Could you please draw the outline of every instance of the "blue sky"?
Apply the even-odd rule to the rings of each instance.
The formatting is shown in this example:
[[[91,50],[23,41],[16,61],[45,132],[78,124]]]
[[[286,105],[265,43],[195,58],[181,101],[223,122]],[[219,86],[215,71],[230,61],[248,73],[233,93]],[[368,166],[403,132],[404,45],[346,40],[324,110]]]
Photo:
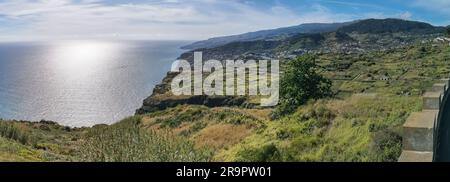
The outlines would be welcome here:
[[[354,0],[127,0],[0,0],[0,41],[33,40],[89,39],[173,39],[198,40],[216,36],[236,34],[264,29],[268,29],[314,22],[340,22],[370,18],[396,18],[423,21],[436,25],[450,25],[450,0],[388,0],[384,1]]]

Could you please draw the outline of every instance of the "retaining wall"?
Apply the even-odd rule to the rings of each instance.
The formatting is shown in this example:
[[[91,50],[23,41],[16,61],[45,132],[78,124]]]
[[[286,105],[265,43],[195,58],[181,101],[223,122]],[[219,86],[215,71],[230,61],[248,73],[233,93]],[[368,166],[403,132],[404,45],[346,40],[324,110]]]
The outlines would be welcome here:
[[[426,92],[423,96],[423,110],[420,112],[415,112],[410,115],[403,127],[403,150],[398,162],[434,162],[434,154],[436,149],[439,124],[441,120],[442,111],[450,91],[449,86],[450,84],[449,79],[443,79],[438,83],[434,84],[430,91]]]

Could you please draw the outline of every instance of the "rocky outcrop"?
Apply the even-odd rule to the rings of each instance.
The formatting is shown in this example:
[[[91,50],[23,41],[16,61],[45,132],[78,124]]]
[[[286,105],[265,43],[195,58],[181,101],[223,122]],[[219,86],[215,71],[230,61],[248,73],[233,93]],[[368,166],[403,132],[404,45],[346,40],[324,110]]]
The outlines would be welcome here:
[[[222,96],[208,96],[204,95],[194,96],[176,96],[171,94],[170,89],[170,85],[171,81],[178,73],[169,72],[165,78],[163,79],[162,83],[156,86],[155,87],[151,96],[144,100],[143,106],[136,111],[136,114],[139,115],[163,110],[181,105],[203,105],[209,107],[233,107],[231,106],[240,107],[251,108],[256,107],[256,105],[248,102],[248,97]]]
[[[251,108],[254,105],[246,103],[246,98],[242,97],[234,97],[224,96],[218,97],[220,96],[213,97],[201,95],[202,96],[193,96],[181,99],[170,99],[162,100],[154,99],[150,97],[144,101],[144,103],[142,107],[136,111],[136,115],[154,112],[163,110],[181,105],[203,105],[209,107],[214,107],[235,106]]]

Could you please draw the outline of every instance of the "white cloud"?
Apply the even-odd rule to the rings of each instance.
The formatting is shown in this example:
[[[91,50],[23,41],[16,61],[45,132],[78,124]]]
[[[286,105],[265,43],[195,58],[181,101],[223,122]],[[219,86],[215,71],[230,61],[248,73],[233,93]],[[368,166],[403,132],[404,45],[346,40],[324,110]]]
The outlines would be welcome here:
[[[323,6],[316,4],[302,12],[295,12],[284,6],[275,6],[267,10],[258,9],[250,4],[237,0],[228,1],[218,0],[189,0],[185,1],[171,0],[156,0],[144,3],[123,3],[109,4],[100,0],[7,0],[0,3],[0,25],[6,25],[0,27],[0,39],[56,39],[79,38],[110,38],[118,35],[123,38],[150,39],[203,39],[215,36],[241,33],[249,31],[293,25],[310,22],[331,22],[351,20],[353,16],[342,14],[335,14]]]
[[[399,15],[399,18],[407,20],[409,20],[413,17],[412,13],[411,13],[407,11],[408,12],[405,12]]]

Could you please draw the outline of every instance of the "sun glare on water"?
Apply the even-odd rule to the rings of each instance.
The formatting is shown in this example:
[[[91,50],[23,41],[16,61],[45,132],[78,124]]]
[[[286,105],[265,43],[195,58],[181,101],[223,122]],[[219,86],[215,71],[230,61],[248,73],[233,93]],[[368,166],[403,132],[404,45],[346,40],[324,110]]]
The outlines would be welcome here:
[[[61,71],[63,71],[67,74],[84,74],[90,71],[98,69],[98,66],[104,65],[104,63],[111,59],[116,55],[120,46],[114,43],[97,41],[70,41],[68,42],[58,43],[55,47],[54,52],[52,58],[54,65]]]

